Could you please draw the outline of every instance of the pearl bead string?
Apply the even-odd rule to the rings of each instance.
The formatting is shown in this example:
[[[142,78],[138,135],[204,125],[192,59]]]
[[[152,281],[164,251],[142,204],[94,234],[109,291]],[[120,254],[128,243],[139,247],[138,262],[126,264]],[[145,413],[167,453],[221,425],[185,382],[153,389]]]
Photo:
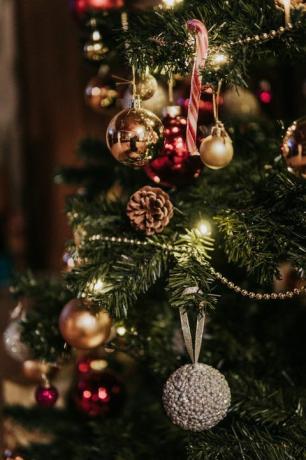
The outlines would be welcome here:
[[[238,294],[251,299],[255,299],[259,301],[292,299],[294,297],[305,293],[306,287],[296,288],[291,291],[289,291],[278,293],[274,292],[270,293],[258,293],[244,289],[234,283],[217,271],[207,261],[210,272],[213,277],[228,288]],[[105,242],[131,245],[138,246],[152,246],[172,252],[175,250],[174,246],[170,244],[156,242],[151,240],[144,241],[126,238],[105,236],[101,235],[94,235],[89,237],[88,241],[100,241]]]
[[[294,27],[292,23],[288,23],[285,27],[283,26],[279,27],[278,29],[263,33],[254,35],[255,36],[248,36],[244,38],[239,38],[238,40],[234,41],[230,41],[229,44],[231,46],[237,45],[241,45],[255,43],[261,43],[281,36],[285,33],[291,30],[295,27],[299,25],[300,25],[301,21],[297,21]]]

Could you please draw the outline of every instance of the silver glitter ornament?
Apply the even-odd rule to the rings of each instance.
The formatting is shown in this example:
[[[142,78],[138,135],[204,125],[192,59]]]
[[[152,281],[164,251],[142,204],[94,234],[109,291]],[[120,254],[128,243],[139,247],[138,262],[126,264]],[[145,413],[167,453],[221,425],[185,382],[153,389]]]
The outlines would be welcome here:
[[[18,361],[22,362],[30,357],[30,352],[28,348],[21,340],[21,328],[19,320],[12,320],[8,325],[6,329],[3,334],[4,346],[9,356],[14,359]]]
[[[210,366],[200,363],[188,364],[181,367],[174,372],[167,381],[164,387],[163,394],[163,404],[167,414],[174,424],[185,430],[197,432],[207,430],[218,424],[226,415],[230,405],[231,399],[230,389],[224,376],[216,369]]]

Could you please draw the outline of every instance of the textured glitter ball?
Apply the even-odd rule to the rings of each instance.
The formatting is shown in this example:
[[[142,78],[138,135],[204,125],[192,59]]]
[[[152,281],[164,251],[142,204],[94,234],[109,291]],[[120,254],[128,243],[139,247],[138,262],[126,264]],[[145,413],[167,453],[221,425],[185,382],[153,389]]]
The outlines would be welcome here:
[[[226,415],[230,405],[231,399],[230,389],[224,376],[217,370],[210,366],[203,364],[188,364],[176,370],[167,381],[164,387],[163,394],[163,402],[165,410],[167,414],[174,424],[185,430],[196,431],[203,431],[211,428],[218,424]]]

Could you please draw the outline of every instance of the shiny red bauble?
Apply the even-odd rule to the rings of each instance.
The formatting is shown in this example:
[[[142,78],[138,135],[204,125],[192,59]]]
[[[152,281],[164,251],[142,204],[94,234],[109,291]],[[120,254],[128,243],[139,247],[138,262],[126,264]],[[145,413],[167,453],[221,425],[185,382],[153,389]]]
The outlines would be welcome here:
[[[116,415],[123,406],[125,398],[125,392],[123,384],[117,378],[112,371],[106,370],[102,364],[105,360],[93,360],[88,358],[83,360],[78,363],[78,374],[74,397],[77,408],[88,415],[93,417],[100,416],[109,416]]]
[[[54,386],[48,385],[47,386],[43,385],[39,385],[36,390],[35,394],[35,398],[37,403],[39,406],[48,408],[52,407],[56,404],[58,397],[59,396],[58,391]]]
[[[89,13],[102,11],[107,11],[120,8],[124,6],[124,0],[70,0],[70,6],[73,12],[79,17]]]
[[[200,176],[203,166],[199,156],[191,156],[187,149],[186,142],[186,127],[187,123],[185,117],[181,116],[181,108],[178,106],[168,106],[165,111],[165,118],[163,119],[164,129],[164,143],[162,148],[156,157],[145,167],[145,171],[149,177],[153,182],[170,188],[174,188],[190,184],[194,181],[193,180]]]

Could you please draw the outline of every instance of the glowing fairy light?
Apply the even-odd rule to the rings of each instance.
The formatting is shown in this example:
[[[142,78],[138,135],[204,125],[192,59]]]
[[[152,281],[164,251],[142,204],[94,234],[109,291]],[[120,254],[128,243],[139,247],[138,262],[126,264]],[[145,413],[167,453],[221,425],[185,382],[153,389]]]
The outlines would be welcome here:
[[[179,5],[184,1],[182,0],[162,0],[162,2],[161,7],[167,9],[175,8],[175,7]]]
[[[211,222],[207,219],[202,219],[197,223],[196,228],[196,229],[200,234],[202,236],[211,236],[212,232],[212,226]]]

